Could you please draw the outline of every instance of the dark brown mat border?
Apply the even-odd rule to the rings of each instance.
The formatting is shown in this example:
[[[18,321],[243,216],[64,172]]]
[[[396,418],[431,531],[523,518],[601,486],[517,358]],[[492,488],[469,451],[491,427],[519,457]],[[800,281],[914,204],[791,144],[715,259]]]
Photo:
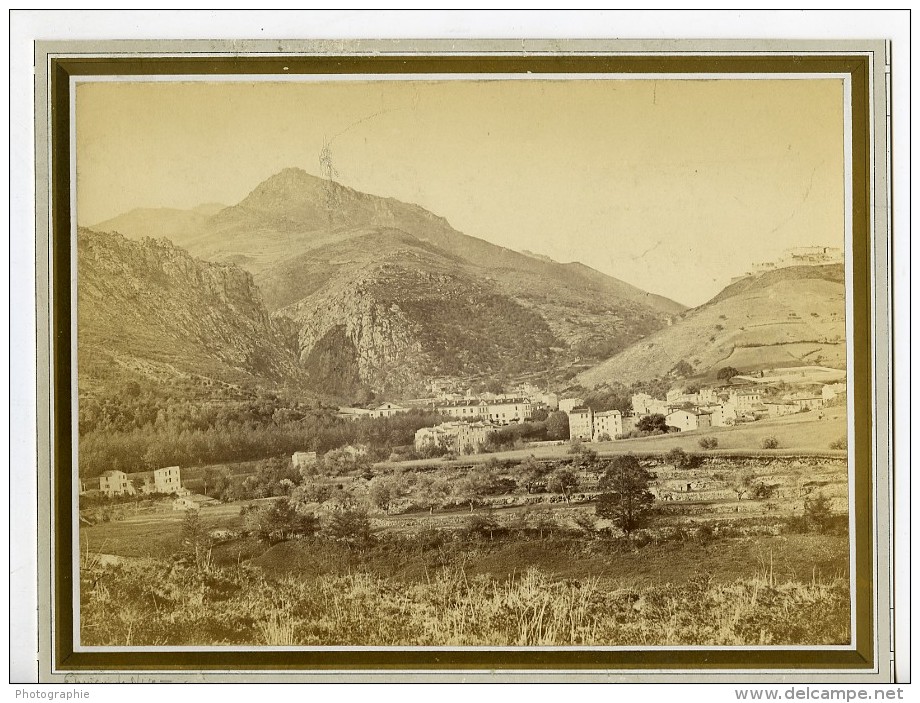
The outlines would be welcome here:
[[[555,671],[750,670],[874,671],[874,563],[872,435],[872,338],[870,249],[872,228],[870,191],[874,176],[870,159],[870,53],[853,54],[757,55],[512,55],[329,56],[325,55],[227,56],[85,57],[75,54],[49,57],[51,153],[51,280],[55,297],[51,300],[53,453],[54,560],[52,594],[54,671],[284,671],[378,670],[383,671],[532,670]],[[852,91],[852,246],[854,366],[848,371],[855,383],[855,548],[855,649],[729,649],[614,651],[451,650],[269,651],[164,651],[74,652],[72,483],[71,344],[70,79],[83,76],[196,75],[249,75],[358,74],[635,73],[850,74]]]

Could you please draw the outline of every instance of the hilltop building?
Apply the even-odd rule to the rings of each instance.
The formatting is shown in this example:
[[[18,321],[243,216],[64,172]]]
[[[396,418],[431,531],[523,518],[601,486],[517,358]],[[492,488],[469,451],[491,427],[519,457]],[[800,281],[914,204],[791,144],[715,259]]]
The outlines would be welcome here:
[[[372,417],[373,410],[363,408],[339,407],[338,411],[336,416],[341,419],[345,419],[355,421],[367,417]]]
[[[116,470],[106,471],[99,478],[99,491],[109,497],[140,494],[147,495],[156,493],[161,494],[175,494],[180,495],[189,492],[181,486],[180,468],[176,466],[159,468],[151,472],[135,472],[130,474]]]
[[[370,417],[375,418],[380,418],[391,417],[401,413],[409,412],[409,408],[402,407],[393,403],[385,403],[373,409],[370,413]]]
[[[823,403],[826,405],[832,402],[840,395],[846,395],[847,391],[847,385],[844,383],[834,383],[830,384],[823,385],[821,395]]]

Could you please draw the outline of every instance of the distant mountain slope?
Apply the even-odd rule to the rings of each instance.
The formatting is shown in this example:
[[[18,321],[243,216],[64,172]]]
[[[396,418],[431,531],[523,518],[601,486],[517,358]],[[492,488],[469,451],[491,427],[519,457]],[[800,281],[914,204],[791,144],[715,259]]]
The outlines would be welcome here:
[[[577,377],[577,382],[589,388],[611,381],[629,382],[667,375],[681,360],[689,363],[697,374],[704,374],[725,366],[732,366],[740,370],[815,363],[844,369],[846,359],[844,277],[843,265],[792,267],[741,280],[729,286],[704,305],[684,313],[677,322],[640,341]]]
[[[114,380],[121,374],[138,374],[156,379],[169,379],[189,375],[229,382],[252,382],[268,386],[281,383],[296,386],[302,384],[302,373],[282,327],[271,320],[250,274],[234,266],[198,261],[166,239],[133,241],[116,234],[80,229],[78,233],[78,316],[79,372],[81,390],[90,389],[94,383]]]
[[[354,387],[356,377],[379,389],[379,382],[417,384],[426,376],[445,374],[475,375],[525,369],[544,372],[580,361],[600,360],[661,328],[682,306],[577,263],[561,264],[550,259],[516,252],[455,231],[445,220],[416,205],[362,193],[297,169],[285,169],[257,186],[243,201],[203,218],[201,212],[184,215],[175,211],[136,211],[111,221],[135,232],[156,230],[156,219],[195,256],[212,261],[235,264],[253,273],[269,309],[298,324],[300,362],[314,367],[310,377],[328,388]],[[371,350],[367,338],[361,344],[366,361],[332,364],[332,350],[344,344],[341,332],[326,340],[310,327],[320,318],[327,329],[330,309],[338,310],[352,344],[360,341],[350,318],[358,308],[335,303],[357,286],[383,300],[393,291],[403,314],[414,304],[421,317],[406,324],[406,343],[425,350],[410,359],[378,366],[388,354]],[[459,326],[469,334],[451,334],[440,321],[463,314],[469,317]],[[447,276],[451,284],[421,291],[432,283],[430,276]],[[513,320],[526,320],[524,333]],[[386,317],[374,306],[376,321]],[[390,268],[385,272],[379,266],[385,259]],[[490,351],[475,352],[476,344]]]
[[[135,211],[106,222],[106,229],[120,231],[111,225],[121,223],[130,237],[153,235],[155,218],[161,215],[163,235],[173,231],[193,255],[204,259],[237,263],[253,273],[316,247],[345,240],[368,228],[393,228],[409,233],[473,264],[501,275],[508,270],[527,273],[565,285],[585,288],[650,307],[655,313],[672,314],[686,308],[664,297],[654,295],[580,264],[561,264],[546,257],[523,254],[462,233],[452,228],[446,220],[416,205],[360,192],[329,180],[319,178],[296,168],[287,168],[262,182],[238,204],[225,208],[202,220],[200,211],[186,218],[187,229],[177,224],[180,212],[168,209]]]
[[[117,232],[131,239],[142,239],[146,237],[157,239],[165,237],[179,246],[186,247],[191,238],[198,236],[210,218],[226,206],[216,203],[208,203],[189,210],[169,208],[138,208],[92,226],[91,230],[99,232]]]

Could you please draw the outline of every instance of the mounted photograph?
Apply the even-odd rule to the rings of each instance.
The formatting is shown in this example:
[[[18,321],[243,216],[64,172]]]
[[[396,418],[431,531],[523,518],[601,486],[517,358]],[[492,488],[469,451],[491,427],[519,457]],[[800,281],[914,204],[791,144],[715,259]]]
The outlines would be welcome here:
[[[712,42],[355,40],[350,42],[47,42],[36,44],[37,497],[40,679],[59,682],[670,681],[889,681],[892,512],[889,351],[886,42]]]
[[[452,76],[78,80],[72,90],[75,264],[75,644],[79,647],[505,647],[852,646],[853,625],[847,261],[851,229],[849,90],[841,76]]]

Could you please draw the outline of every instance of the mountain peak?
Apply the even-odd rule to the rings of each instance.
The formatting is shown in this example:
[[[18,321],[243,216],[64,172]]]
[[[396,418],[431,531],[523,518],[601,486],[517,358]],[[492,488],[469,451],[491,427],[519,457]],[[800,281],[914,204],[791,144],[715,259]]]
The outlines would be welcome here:
[[[276,198],[294,199],[300,201],[315,198],[318,192],[324,189],[342,187],[333,181],[315,176],[299,168],[293,167],[288,167],[269,177],[256,186],[241,202],[240,206],[262,209],[267,205],[273,205]]]

